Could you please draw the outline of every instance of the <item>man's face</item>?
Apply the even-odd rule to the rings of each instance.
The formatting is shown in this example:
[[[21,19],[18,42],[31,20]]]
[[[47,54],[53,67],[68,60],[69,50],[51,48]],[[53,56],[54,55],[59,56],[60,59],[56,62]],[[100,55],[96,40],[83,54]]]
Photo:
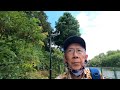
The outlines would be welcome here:
[[[86,55],[85,49],[78,44],[76,43],[72,43],[74,44],[69,45],[65,53],[65,62],[67,62],[70,68],[74,70],[77,70],[83,67],[85,62],[85,60],[87,60],[88,55]]]

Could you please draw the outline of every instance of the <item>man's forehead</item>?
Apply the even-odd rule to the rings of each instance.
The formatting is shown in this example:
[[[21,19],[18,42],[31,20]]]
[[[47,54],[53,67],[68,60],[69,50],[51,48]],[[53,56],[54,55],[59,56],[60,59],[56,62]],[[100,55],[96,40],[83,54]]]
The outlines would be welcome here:
[[[80,44],[76,43],[73,43],[69,45],[68,48],[76,47],[83,48]]]

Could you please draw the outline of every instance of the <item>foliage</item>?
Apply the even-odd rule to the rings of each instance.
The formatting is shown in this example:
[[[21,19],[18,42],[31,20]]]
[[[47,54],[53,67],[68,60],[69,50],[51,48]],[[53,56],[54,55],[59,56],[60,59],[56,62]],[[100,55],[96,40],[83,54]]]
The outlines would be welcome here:
[[[98,67],[102,66],[100,67],[120,67],[120,50],[112,51],[111,50],[107,52],[106,55],[103,53],[102,53],[97,56],[96,56],[91,60],[89,62],[88,66]]]
[[[64,72],[64,68],[63,57],[63,52],[62,52],[58,49],[53,49],[52,60],[52,73],[53,71],[52,77],[54,78],[58,75]]]
[[[42,27],[42,33],[46,34],[48,36],[44,39],[43,43],[44,41],[45,46],[45,50],[49,51],[49,47],[48,42],[49,44],[49,39],[50,35],[49,37],[51,31],[53,30],[51,26],[50,25],[50,24],[47,20],[48,18],[46,14],[42,11],[25,11],[25,14],[26,12],[29,18],[31,17],[38,18],[39,21],[36,22],[38,25]]]
[[[42,27],[37,24],[37,22],[40,22],[38,18],[33,17],[29,18],[26,13],[25,13],[22,11],[1,11],[0,14],[0,59],[0,78],[6,78],[4,79],[12,78],[10,79],[19,78],[28,78],[27,75],[27,73],[34,72],[38,69],[34,68],[41,63],[40,60],[42,56],[44,56],[43,52],[41,52],[43,49],[45,45],[43,41],[44,41],[47,36],[46,37],[45,31],[43,34],[42,30]]]
[[[62,15],[64,16],[61,16],[58,20],[58,22],[56,22],[56,26],[55,27],[56,29],[55,33],[59,33],[60,31],[60,35],[55,36],[54,40],[56,45],[60,46],[61,48],[63,45],[63,43],[66,38],[72,35],[76,35],[80,36],[79,24],[77,20],[70,14],[72,13],[66,12]]]

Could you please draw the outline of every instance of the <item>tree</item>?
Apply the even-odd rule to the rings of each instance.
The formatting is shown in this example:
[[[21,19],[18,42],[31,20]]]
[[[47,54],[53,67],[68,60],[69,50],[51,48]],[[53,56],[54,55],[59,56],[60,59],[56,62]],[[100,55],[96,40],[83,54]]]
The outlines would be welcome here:
[[[44,11],[25,11],[25,12],[28,16],[30,18],[34,17],[40,20],[38,21],[40,22],[37,22],[38,25],[42,27],[43,31],[42,29],[42,33],[44,33],[48,36],[44,39],[45,49],[45,50],[49,51],[49,44],[48,46],[49,39],[50,35],[49,37],[51,31],[53,30],[49,22],[47,21],[48,17],[45,12],[44,14]]]
[[[11,78],[9,79],[22,78],[30,78],[27,74],[31,72],[37,71],[36,70],[34,67],[39,64],[40,64],[44,57],[44,53],[42,51],[44,47],[44,42],[43,42],[47,35],[42,32],[43,28],[36,23],[40,22],[39,19],[38,19],[34,17],[28,17],[28,15],[22,11],[1,11],[0,14],[0,59],[0,78],[6,78],[4,79]]]
[[[70,14],[72,13],[66,12],[62,15],[64,16],[62,16],[58,19],[58,23],[57,21],[55,26],[56,30],[55,33],[59,33],[60,31],[60,35],[55,36],[54,39],[55,44],[61,47],[62,48],[64,40],[68,37],[72,35],[75,35],[80,36],[81,34],[80,35],[79,25],[78,21]]]
[[[64,63],[63,58],[64,60],[63,56],[63,52],[62,52],[58,49],[53,49],[52,58],[52,77],[54,78],[60,74],[64,72]]]
[[[111,50],[106,53],[107,54],[102,53],[96,56],[92,59],[90,60],[88,66],[99,67],[120,67],[120,50],[113,51]]]

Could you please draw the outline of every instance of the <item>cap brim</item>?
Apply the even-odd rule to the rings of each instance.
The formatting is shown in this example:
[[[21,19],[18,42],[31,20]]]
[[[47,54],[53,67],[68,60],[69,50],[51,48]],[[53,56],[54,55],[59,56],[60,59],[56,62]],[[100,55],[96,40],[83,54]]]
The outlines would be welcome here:
[[[68,38],[67,38],[64,43],[64,50],[65,52],[67,48],[70,44],[74,43],[77,43],[81,45],[79,46],[82,46],[86,51],[86,45],[84,39],[78,36],[72,36]]]

